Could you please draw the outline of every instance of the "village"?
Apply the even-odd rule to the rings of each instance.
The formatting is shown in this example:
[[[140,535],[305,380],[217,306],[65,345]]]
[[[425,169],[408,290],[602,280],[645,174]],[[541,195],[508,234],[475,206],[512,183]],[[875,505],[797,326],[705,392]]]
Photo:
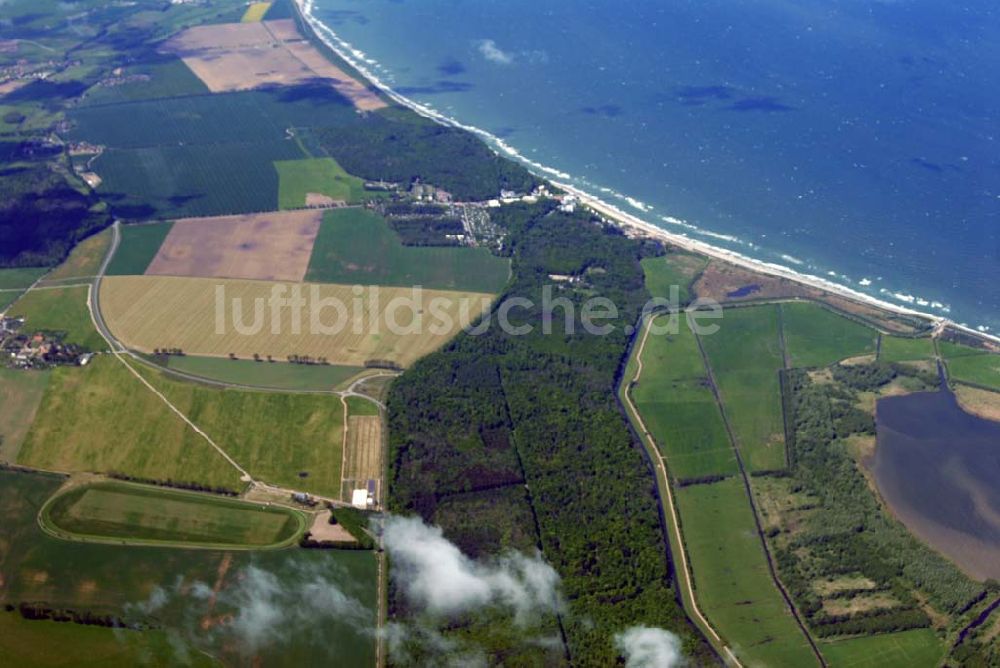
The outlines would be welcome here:
[[[93,357],[93,353],[83,351],[76,345],[64,343],[57,333],[40,331],[36,332],[25,328],[26,322],[23,317],[0,317],[0,350],[2,354],[3,366],[15,369],[44,369],[56,366],[72,365],[83,366],[87,365]]]

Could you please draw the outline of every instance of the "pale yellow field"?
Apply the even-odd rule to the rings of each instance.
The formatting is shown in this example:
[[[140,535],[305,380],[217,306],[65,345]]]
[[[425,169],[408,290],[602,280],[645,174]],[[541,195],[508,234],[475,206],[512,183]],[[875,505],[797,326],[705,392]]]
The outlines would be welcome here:
[[[158,348],[179,348],[189,354],[226,357],[231,353],[242,359],[251,358],[254,353],[284,361],[289,355],[325,357],[330,364],[361,366],[368,360],[391,360],[405,367],[439,347],[488,308],[493,295],[424,289],[417,292],[410,288],[377,287],[163,276],[110,276],[102,281],[100,300],[101,310],[113,334],[126,346],[145,353]],[[297,318],[289,305],[274,309],[271,298],[276,289],[279,297],[291,297],[297,290],[304,302]],[[343,304],[342,312],[332,304]]]
[[[382,473],[382,424],[380,416],[349,416],[342,479],[342,499],[350,502],[352,489],[366,488],[368,480],[380,480]]]
[[[261,21],[271,6],[271,2],[255,2],[248,7],[241,19],[242,22],[257,22]]]

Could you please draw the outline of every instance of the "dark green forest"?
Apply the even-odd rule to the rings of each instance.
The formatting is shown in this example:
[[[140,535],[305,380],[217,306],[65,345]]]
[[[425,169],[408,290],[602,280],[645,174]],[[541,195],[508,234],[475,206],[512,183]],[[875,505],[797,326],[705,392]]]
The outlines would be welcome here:
[[[700,659],[708,655],[676,603],[652,476],[614,398],[616,379],[631,336],[624,329],[635,323],[647,295],[640,265],[641,245],[588,218],[553,212],[551,203],[542,204],[505,207],[495,220],[507,229],[515,278],[501,301],[518,297],[533,300],[534,307],[511,310],[511,325],[533,325],[534,332],[521,336],[505,333],[494,320],[482,335],[464,334],[441,351],[420,361],[394,384],[389,399],[391,508],[396,512],[417,512],[426,520],[442,526],[447,536],[473,556],[495,554],[506,548],[539,549],[559,573],[570,608],[561,620],[573,664],[608,665],[617,659],[611,636],[636,623],[673,629],[686,639],[686,652]],[[576,311],[576,333],[567,332],[562,309],[556,309],[550,335],[543,333],[542,291],[550,273],[586,274],[589,278],[578,286],[556,289],[553,298],[564,298]],[[578,326],[582,301],[596,294],[610,298],[620,311],[608,336],[589,335]],[[404,614],[403,602],[394,599],[394,614]]]

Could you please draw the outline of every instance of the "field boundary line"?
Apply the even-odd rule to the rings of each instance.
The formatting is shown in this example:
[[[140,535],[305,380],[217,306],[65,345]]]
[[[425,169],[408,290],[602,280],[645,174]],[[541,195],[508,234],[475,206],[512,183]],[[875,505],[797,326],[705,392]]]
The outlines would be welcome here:
[[[656,457],[656,463],[659,468],[658,474],[662,474],[668,509],[670,513],[670,523],[676,539],[687,592],[691,602],[691,609],[703,626],[713,637],[716,645],[720,645],[723,651],[735,665],[741,668],[743,665],[701,611],[698,605],[693,585],[693,573],[687,559],[686,551],[666,464],[658,446],[631,397],[631,386],[638,382],[643,372],[642,355],[651,330],[652,323],[656,316],[649,317],[644,325],[644,331],[635,355],[636,369],[633,378],[627,381],[622,395],[635,422],[641,431],[641,437],[647,441]]]

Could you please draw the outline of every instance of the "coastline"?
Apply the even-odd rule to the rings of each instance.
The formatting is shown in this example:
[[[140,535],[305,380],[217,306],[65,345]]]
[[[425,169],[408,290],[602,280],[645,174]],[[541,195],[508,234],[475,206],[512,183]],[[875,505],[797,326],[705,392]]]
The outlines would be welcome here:
[[[569,174],[529,159],[499,138],[480,128],[462,123],[398,93],[376,76],[367,65],[371,63],[364,54],[343,40],[328,26],[313,15],[314,0],[292,0],[305,26],[334,53],[358,73],[366,82],[394,102],[438,123],[470,132],[483,140],[496,151],[524,165],[541,177],[550,180],[553,185],[575,196],[586,206],[620,227],[652,237],[680,248],[766,275],[782,278],[892,313],[922,318],[933,325],[936,333],[948,328],[995,345],[1000,343],[1000,335],[996,335],[971,326],[960,324],[946,317],[925,312],[890,302],[822,277],[803,273],[782,265],[755,259],[737,252],[667,230],[627,212],[593,194],[564,182],[573,177]]]

